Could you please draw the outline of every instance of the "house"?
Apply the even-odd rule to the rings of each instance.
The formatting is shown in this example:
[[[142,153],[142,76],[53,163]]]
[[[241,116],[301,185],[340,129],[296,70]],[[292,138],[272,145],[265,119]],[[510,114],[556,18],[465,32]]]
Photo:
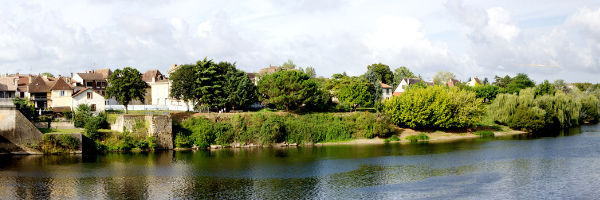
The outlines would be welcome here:
[[[450,79],[447,84],[447,86],[451,87],[455,87],[458,83],[462,83],[458,80],[454,79]]]
[[[167,78],[157,69],[152,69],[146,71],[142,76],[142,80],[146,82],[148,85],[145,98],[145,104],[150,105],[169,105],[170,103],[168,99],[169,97],[169,83]]]
[[[54,84],[54,80],[45,76],[37,76],[27,85],[27,90],[29,94],[29,100],[34,103],[34,108],[39,109],[47,109],[51,104],[51,89]]]
[[[393,96],[397,96],[403,93],[408,86],[421,82],[421,79],[417,78],[402,78],[400,82],[393,94]]]
[[[471,87],[483,85],[480,81],[476,75],[475,77],[466,83],[466,85],[471,86]]]
[[[392,97],[393,95],[393,88],[390,86],[386,84],[380,82],[382,87],[382,101],[386,99],[388,99]]]
[[[72,101],[73,89],[69,83],[68,82],[68,77],[59,77],[51,88],[51,95],[50,97],[51,101],[50,106],[54,112],[72,111],[71,110],[71,105]]]
[[[13,77],[0,77],[0,98],[16,98],[17,93],[18,81],[20,79]]]
[[[30,96],[28,90],[28,86],[31,82],[36,76],[30,75],[20,75],[18,72],[17,74],[12,77],[14,77],[18,79],[17,94],[15,95],[19,98],[25,98]]]
[[[93,71],[87,71],[84,73],[77,73],[73,76],[72,77],[72,82],[76,83],[75,84],[73,88],[75,92],[79,92],[78,91],[86,88],[90,88],[94,90],[103,95],[105,95],[105,91],[107,86],[107,80],[102,73],[96,73]]]
[[[81,104],[87,104],[91,107],[91,111],[104,111],[105,107],[105,99],[103,95],[96,91],[91,88],[84,88],[72,95],[71,109],[74,110]]]

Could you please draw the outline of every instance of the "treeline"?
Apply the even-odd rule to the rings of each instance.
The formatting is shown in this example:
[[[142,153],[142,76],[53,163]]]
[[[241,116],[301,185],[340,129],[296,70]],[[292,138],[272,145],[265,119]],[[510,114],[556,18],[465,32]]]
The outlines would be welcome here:
[[[194,146],[202,148],[207,147],[212,144],[222,145],[226,146],[233,143],[267,145],[284,142],[301,144],[340,141],[357,138],[387,137],[393,133],[393,128],[387,116],[381,113],[360,112],[351,114],[335,114],[331,113],[325,114],[291,115],[293,114],[280,115],[273,113],[239,114],[229,118],[216,118],[192,117],[174,126],[175,138],[175,146],[179,148],[186,148]]]

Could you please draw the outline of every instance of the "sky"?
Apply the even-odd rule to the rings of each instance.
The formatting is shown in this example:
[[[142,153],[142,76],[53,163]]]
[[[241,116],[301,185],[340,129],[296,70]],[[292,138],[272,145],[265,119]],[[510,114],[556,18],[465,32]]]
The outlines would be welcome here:
[[[290,1],[268,0],[223,1],[183,0],[92,0],[70,1],[0,1],[0,74],[39,74],[45,72],[63,76],[94,69],[109,68],[113,70],[128,67],[136,68],[142,73],[151,68],[166,72],[172,64],[188,64],[207,58],[217,62],[235,62],[237,67],[247,72],[255,72],[270,65],[280,65],[289,59],[300,67],[315,67],[318,76],[329,77],[334,74],[343,72],[357,76],[365,73],[369,64],[380,63],[389,65],[392,70],[404,66],[429,81],[439,71],[449,71],[465,82],[470,77],[489,78],[492,82],[494,76],[514,76],[518,73],[527,73],[536,83],[555,79],[555,68],[512,65],[521,64],[556,65],[556,77],[567,82],[600,82],[600,1],[558,0],[505,1],[451,0],[399,1],[395,0],[306,0]]]

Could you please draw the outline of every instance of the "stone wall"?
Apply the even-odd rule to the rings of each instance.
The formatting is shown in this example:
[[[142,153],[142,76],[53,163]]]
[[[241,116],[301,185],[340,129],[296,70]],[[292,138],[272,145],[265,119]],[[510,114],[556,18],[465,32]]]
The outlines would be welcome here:
[[[40,152],[30,147],[33,145],[37,145],[42,139],[43,134],[19,111],[14,106],[0,106],[0,152],[7,153],[5,152],[28,154],[36,154]]]
[[[119,132],[129,131],[133,134],[137,136],[150,136],[156,138],[157,145],[159,149],[173,149],[172,117],[168,115],[119,115],[116,120],[114,124],[111,124],[111,130]],[[142,123],[145,125],[141,128],[146,130],[135,130],[138,123]],[[145,134],[147,135],[137,135],[141,133]]]

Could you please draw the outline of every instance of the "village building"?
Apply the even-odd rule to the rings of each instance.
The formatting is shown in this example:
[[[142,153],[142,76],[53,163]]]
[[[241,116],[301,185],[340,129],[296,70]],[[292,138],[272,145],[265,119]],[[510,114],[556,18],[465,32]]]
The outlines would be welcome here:
[[[17,96],[18,78],[12,77],[0,77],[0,98],[16,98]]]
[[[417,78],[402,78],[399,84],[393,94],[393,96],[397,96],[403,93],[408,87],[409,86],[417,83],[422,82],[421,79]],[[427,84],[429,84],[428,82]]]
[[[466,85],[471,86],[471,87],[483,85],[480,81],[476,75],[475,77],[466,83]]]
[[[91,111],[96,112],[104,111],[105,109],[105,99],[103,95],[96,91],[91,88],[84,88],[73,94],[71,104],[71,109],[74,110],[80,105],[82,104],[86,104],[90,106],[91,110]]]
[[[393,95],[393,88],[390,86],[386,84],[380,82],[382,87],[382,101],[385,101],[383,100],[388,99],[392,97]]]

